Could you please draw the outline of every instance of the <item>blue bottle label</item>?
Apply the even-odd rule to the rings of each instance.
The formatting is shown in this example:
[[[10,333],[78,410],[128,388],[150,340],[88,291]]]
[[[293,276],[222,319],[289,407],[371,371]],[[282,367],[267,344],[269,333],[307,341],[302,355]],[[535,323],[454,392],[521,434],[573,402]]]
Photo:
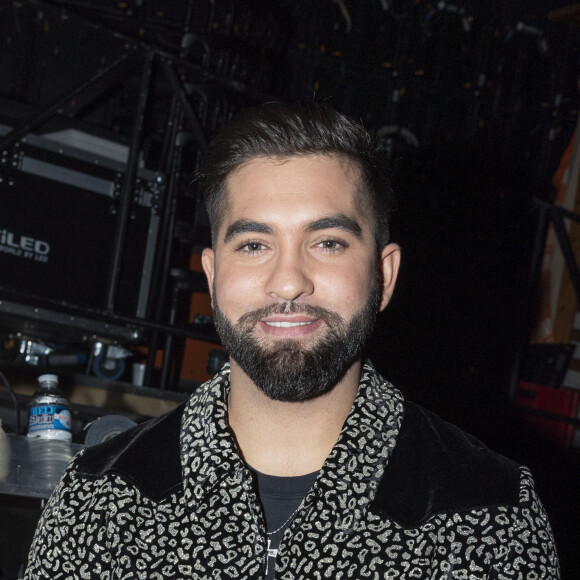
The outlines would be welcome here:
[[[59,430],[71,432],[71,414],[69,409],[60,405],[39,405],[31,408],[30,411],[28,431],[30,433],[49,430]]]

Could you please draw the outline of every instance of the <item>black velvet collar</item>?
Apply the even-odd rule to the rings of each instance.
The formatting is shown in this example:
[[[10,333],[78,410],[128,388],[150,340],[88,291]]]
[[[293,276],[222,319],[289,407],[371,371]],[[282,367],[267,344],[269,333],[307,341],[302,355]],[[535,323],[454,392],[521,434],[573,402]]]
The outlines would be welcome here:
[[[179,441],[180,437],[182,415],[185,407],[184,402],[175,409],[157,418],[150,420],[122,433],[100,445],[86,448],[78,461],[78,473],[85,477],[98,478],[106,472],[114,472],[129,480],[144,494],[155,501],[160,501],[169,494],[182,488],[183,483]]]
[[[436,513],[457,512],[495,505],[512,505],[518,502],[519,469],[517,464],[491,451],[479,441],[419,406],[405,401],[404,418],[394,451],[390,457],[376,495],[369,508],[393,520],[405,527],[415,527],[423,523]],[[77,461],[77,472],[84,477],[98,478],[106,472],[117,473],[130,481],[144,494],[155,501],[160,501],[183,486],[180,452],[180,434],[184,403],[171,412],[133,428],[100,445],[87,448]]]
[[[481,507],[489,507],[495,505],[513,505],[518,502],[520,473],[518,465],[504,457],[491,451],[476,439],[423,408],[407,401],[402,424],[395,448],[389,460],[371,508],[389,517],[405,527],[417,527],[435,514],[446,512],[456,513]]]

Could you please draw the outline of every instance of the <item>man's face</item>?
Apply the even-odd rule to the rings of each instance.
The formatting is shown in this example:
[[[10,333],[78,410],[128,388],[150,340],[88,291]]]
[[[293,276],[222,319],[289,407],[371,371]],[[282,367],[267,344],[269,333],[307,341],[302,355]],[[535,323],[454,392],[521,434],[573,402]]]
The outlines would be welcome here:
[[[360,351],[371,331],[377,311],[385,307],[392,293],[397,272],[399,251],[393,243],[383,250],[378,265],[372,229],[368,219],[356,209],[355,199],[358,182],[358,170],[343,160],[323,155],[288,158],[284,160],[255,159],[232,174],[228,180],[228,209],[218,232],[215,250],[205,249],[202,259],[212,293],[216,327],[232,359],[258,387],[272,399],[287,401],[305,400],[321,394],[332,388],[359,357]]]

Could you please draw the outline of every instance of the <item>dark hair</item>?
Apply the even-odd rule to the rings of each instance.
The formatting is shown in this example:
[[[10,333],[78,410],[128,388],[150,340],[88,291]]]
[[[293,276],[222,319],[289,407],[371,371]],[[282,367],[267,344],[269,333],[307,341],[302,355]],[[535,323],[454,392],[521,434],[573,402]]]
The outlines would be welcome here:
[[[390,220],[394,203],[392,191],[386,172],[385,162],[366,129],[361,125],[352,121],[325,104],[312,102],[303,104],[268,103],[258,107],[244,109],[222,128],[213,139],[206,157],[203,179],[203,193],[211,225],[213,242],[227,210],[227,178],[236,170],[255,158],[280,158],[309,155],[325,155],[342,157],[354,163],[361,170],[361,182],[356,202],[360,210],[374,222],[374,234],[377,252],[388,244]]]

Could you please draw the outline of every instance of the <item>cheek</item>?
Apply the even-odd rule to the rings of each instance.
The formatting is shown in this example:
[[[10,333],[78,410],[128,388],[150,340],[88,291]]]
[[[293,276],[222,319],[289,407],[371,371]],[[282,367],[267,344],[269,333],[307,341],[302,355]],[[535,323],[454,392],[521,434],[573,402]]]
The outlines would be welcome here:
[[[215,279],[215,290],[219,306],[222,311],[231,315],[238,313],[243,313],[251,309],[254,304],[259,300],[259,280],[255,273],[244,271],[242,269],[228,268],[224,268],[217,271]],[[262,302],[259,306],[263,306]]]
[[[323,297],[326,306],[335,310],[341,310],[345,312],[358,312],[363,305],[366,304],[373,282],[370,271],[367,269],[351,265],[351,267],[343,269],[339,268],[333,269],[332,273],[319,281],[318,287],[319,293],[319,297]]]

